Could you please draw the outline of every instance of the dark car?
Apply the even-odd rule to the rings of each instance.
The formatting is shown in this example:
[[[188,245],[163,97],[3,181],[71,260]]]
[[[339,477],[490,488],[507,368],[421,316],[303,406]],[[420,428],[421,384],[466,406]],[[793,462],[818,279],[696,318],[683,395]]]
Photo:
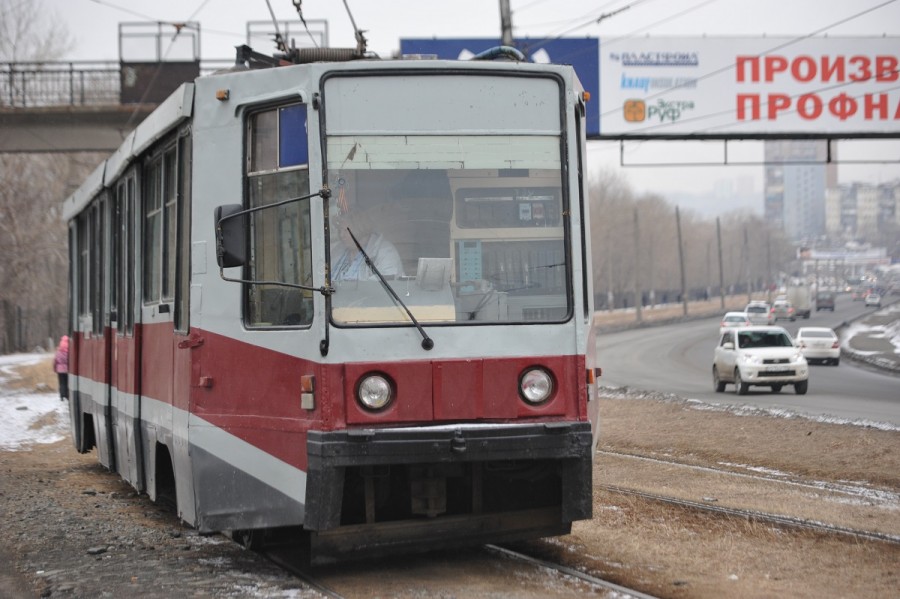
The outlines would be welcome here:
[[[823,310],[829,310],[833,312],[835,308],[835,294],[830,292],[819,292],[816,297],[816,311]]]

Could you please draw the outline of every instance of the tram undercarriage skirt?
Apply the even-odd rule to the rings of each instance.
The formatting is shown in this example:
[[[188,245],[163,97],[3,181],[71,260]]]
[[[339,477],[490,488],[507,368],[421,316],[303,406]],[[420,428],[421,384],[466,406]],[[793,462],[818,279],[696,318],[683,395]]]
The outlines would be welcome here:
[[[341,527],[341,512],[345,471],[349,468],[408,467],[430,465],[440,467],[467,465],[474,471],[480,471],[483,464],[508,462],[529,463],[552,463],[561,483],[560,505],[510,513],[475,513],[411,522],[390,522],[376,525],[391,538],[397,533],[395,541],[401,542],[403,527],[421,526],[469,537],[477,530],[501,536],[504,530],[526,529],[557,530],[546,534],[565,534],[574,520],[589,519],[592,513],[592,466],[590,425],[586,422],[532,424],[534,425],[452,426],[423,427],[406,429],[356,429],[330,432],[310,431],[308,437],[308,475],[304,528],[313,531],[338,533],[337,528],[357,529],[354,534],[359,536],[368,524]]]

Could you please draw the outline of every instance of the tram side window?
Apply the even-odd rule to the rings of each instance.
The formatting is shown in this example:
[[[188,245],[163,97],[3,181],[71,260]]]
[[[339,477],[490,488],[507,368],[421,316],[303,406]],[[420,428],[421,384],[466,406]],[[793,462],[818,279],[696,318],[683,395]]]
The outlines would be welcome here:
[[[178,332],[187,333],[189,328],[189,320],[190,246],[191,176],[191,164],[192,138],[188,135],[184,135],[179,138],[178,146],[179,156],[177,246],[177,252],[172,252],[173,256],[177,254],[175,300],[175,327]]]
[[[97,199],[76,218],[76,255],[77,263],[74,296],[77,305],[75,315],[78,319],[77,327],[80,332],[92,332],[98,334],[103,332],[103,280],[102,276],[103,254],[101,228],[102,224],[102,199]]]
[[[103,333],[105,323],[107,294],[106,255],[108,251],[107,234],[109,226],[107,210],[107,197],[104,193],[95,201],[92,213],[94,233],[93,237],[95,241],[92,245],[93,257],[93,274],[92,280],[93,292],[93,330],[95,334]]]
[[[309,190],[308,154],[306,124],[306,104],[293,104],[251,114],[248,120],[247,153],[247,192],[248,206],[253,208],[307,195]],[[310,239],[311,230],[309,200],[304,200],[250,214],[250,240],[249,279],[261,281],[277,281],[297,285],[312,285],[312,269]],[[271,284],[247,284],[246,289],[246,319],[250,325],[260,327],[306,326],[312,321],[312,295],[309,291]]]
[[[134,287],[135,258],[134,253],[134,207],[135,173],[131,172],[117,184],[116,193],[118,241],[118,256],[116,273],[118,292],[118,329],[121,334],[129,334],[133,332],[135,306]]]
[[[119,315],[118,311],[119,305],[118,297],[119,291],[119,264],[120,260],[121,208],[117,186],[115,191],[111,192],[107,202],[107,207],[105,215],[107,236],[106,241],[109,259],[107,283],[109,294],[110,325],[113,321],[118,321]]]
[[[77,242],[77,258],[78,262],[77,273],[78,290],[77,294],[78,302],[78,307],[76,316],[80,318],[85,316],[90,313],[91,306],[90,299],[90,258],[89,219],[90,211],[85,211],[78,216],[76,236]]]
[[[144,218],[144,275],[143,288],[145,301],[157,301],[160,296],[161,283],[160,279],[162,250],[161,245],[162,223],[162,197],[161,186],[162,168],[161,161],[156,160],[149,165],[145,171]]]
[[[102,213],[100,200],[96,199],[91,206],[89,214],[89,223],[90,231],[88,236],[91,241],[88,258],[90,262],[88,269],[89,277],[89,300],[92,328],[93,333],[102,333],[102,318],[103,314],[102,297],[103,292],[102,279],[103,262],[101,227],[102,223],[101,218]]]
[[[175,250],[177,237],[176,228],[177,209],[176,180],[177,175],[175,146],[171,146],[160,154],[152,158],[145,167],[144,224],[144,301],[150,303],[166,300],[170,300],[174,297],[176,256]]]

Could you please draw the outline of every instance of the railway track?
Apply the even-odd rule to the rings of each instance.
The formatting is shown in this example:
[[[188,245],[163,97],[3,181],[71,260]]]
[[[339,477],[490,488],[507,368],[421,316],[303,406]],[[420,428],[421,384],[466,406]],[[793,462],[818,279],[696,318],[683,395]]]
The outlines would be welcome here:
[[[596,591],[607,591],[610,597],[621,599],[656,599],[656,597],[597,577],[567,566],[542,559],[505,547],[490,544],[482,547],[485,553],[499,560],[520,562],[528,568],[545,573],[549,571],[570,579],[574,579]],[[305,566],[295,547],[285,544],[281,544],[257,551],[271,562],[302,581],[310,588],[330,599],[359,596],[355,591],[345,594],[333,588],[316,576],[316,570]],[[398,574],[410,576],[417,580],[415,567],[409,571],[405,570],[401,573],[392,573],[389,578],[396,579]],[[527,580],[526,584],[530,586],[534,585],[534,576],[516,576],[516,580]],[[457,576],[449,566],[446,576],[449,581]],[[516,596],[516,589],[504,586],[504,591]],[[439,587],[420,591],[438,593],[444,591]],[[440,564],[445,560],[438,556],[433,562]],[[330,578],[329,570],[324,570],[324,578]],[[375,589],[371,586],[367,586],[370,592]],[[385,591],[387,595],[392,595],[391,591]],[[380,578],[369,584],[376,584]],[[478,584],[476,580],[471,584]]]
[[[297,547],[287,544],[280,544],[275,546],[261,549],[257,551],[271,562],[301,580],[313,590],[330,599],[344,599],[343,595],[327,586],[314,577]]]
[[[861,530],[838,526],[801,518],[721,506],[717,506],[695,501],[687,500],[610,485],[594,485],[608,491],[666,503],[677,506],[696,509],[719,514],[767,523],[804,528],[826,533],[847,535],[862,539],[882,541],[900,545],[900,536],[872,531]]]
[[[824,533],[845,535],[861,539],[880,541],[900,545],[900,535],[836,525],[801,517],[770,513],[763,511],[737,508],[715,505],[705,501],[696,501],[615,485],[595,484],[596,487],[610,492],[628,495],[688,508],[766,523],[809,529]],[[598,451],[598,453],[612,456],[652,462],[718,474],[792,486],[807,488],[814,491],[826,491],[851,494],[859,492],[860,487],[842,483],[813,483],[754,473],[736,472],[732,470],[687,464],[673,460],[668,460],[618,452]],[[882,492],[883,499],[894,502],[898,499],[891,492]]]
[[[533,587],[536,580],[551,581],[543,584],[553,586],[555,580],[567,580],[567,585],[579,585],[587,593],[601,596],[647,598],[652,596],[599,578],[580,569],[526,554],[520,547],[485,545],[481,551],[462,553],[430,554],[404,561],[403,566],[396,569],[392,563],[364,564],[333,569],[310,569],[304,566],[298,550],[285,544],[265,549],[261,554],[322,596],[332,598],[365,596],[362,588],[370,592],[376,589],[391,597],[416,596],[410,589],[426,586],[421,592],[456,594],[493,585],[504,593],[517,594],[516,585],[527,579]],[[820,533],[900,545],[900,535],[831,524],[811,519],[758,510],[735,508],[713,504],[711,499],[691,500],[613,484],[595,484],[595,488],[688,509],[783,527],[802,528]],[[739,464],[725,464],[720,468],[619,452],[599,451],[609,457],[627,458],[736,478],[801,488],[803,493],[825,491],[858,495],[863,487],[843,481],[829,482],[802,480],[784,473],[769,470],[741,472],[752,467]],[[492,578],[493,574],[476,570],[466,558],[488,565],[487,571],[514,573],[505,583]],[[891,503],[897,501],[892,492],[886,490],[878,499]],[[522,565],[491,566],[491,557]]]
[[[702,471],[739,477],[762,481],[773,482],[820,491],[831,491],[841,493],[859,493],[863,491],[869,494],[873,494],[873,489],[847,483],[819,482],[811,483],[763,473],[745,472],[735,471],[734,469],[718,468],[686,463],[678,461],[623,452],[604,450],[598,450],[596,454],[612,456],[687,468],[698,471]],[[894,502],[900,501],[900,495],[887,491],[874,492],[882,500]]]
[[[576,578],[593,586],[601,588],[615,593],[615,597],[641,599],[656,599],[655,596],[644,593],[616,584],[569,567],[551,562],[502,547],[494,545],[486,545],[485,548],[490,552],[495,553],[504,557],[524,562],[536,567],[552,570],[564,575]]]

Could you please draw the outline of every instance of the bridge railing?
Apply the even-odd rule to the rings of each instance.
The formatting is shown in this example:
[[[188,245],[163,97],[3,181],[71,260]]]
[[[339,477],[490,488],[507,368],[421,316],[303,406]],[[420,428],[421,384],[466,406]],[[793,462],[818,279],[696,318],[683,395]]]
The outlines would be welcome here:
[[[121,64],[116,61],[71,61],[67,62],[0,62],[0,107],[26,107],[102,105],[113,105],[121,103]],[[233,65],[234,61],[222,60],[201,61],[201,74],[209,74],[218,69]]]
[[[118,104],[120,96],[120,67],[118,62],[72,61],[74,62],[39,62],[0,63],[0,106],[19,107],[34,107],[68,105]]]

